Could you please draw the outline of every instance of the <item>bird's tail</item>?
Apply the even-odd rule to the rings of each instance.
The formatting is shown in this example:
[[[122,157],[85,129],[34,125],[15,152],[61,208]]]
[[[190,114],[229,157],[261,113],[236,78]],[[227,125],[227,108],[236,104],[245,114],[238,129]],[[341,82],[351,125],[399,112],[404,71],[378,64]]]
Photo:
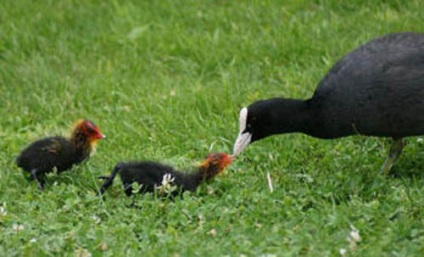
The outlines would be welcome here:
[[[114,179],[121,169],[125,163],[121,162],[117,164],[112,171],[112,173],[108,176],[100,176],[97,178],[105,180],[104,181],[104,182],[100,189],[99,190],[99,195],[103,195],[104,193],[107,189],[108,188],[113,185],[113,183]]]

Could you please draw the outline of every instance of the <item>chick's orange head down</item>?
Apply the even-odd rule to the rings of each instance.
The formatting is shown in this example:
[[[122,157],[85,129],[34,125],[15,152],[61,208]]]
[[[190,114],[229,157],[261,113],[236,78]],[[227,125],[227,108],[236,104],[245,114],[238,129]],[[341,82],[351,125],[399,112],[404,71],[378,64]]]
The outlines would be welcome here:
[[[213,154],[209,154],[204,162],[200,164],[200,168],[201,167],[205,168],[211,166],[219,166],[219,168],[221,171],[225,169],[227,166],[231,164],[234,158],[232,155],[230,155],[223,153],[211,153]]]
[[[89,120],[79,120],[76,122],[75,129],[81,131],[86,137],[90,139],[90,141],[97,141],[97,140],[105,138],[105,134],[104,136],[100,131],[100,130],[94,123]]]

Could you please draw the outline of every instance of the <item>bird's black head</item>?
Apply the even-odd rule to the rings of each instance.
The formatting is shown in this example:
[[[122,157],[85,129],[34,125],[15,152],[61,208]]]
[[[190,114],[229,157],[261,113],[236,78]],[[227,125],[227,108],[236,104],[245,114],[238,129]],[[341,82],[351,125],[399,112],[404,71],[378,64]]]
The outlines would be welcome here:
[[[274,99],[261,100],[241,109],[239,117],[239,134],[234,145],[233,155],[237,155],[245,149],[249,144],[253,142],[275,134],[293,132],[296,128],[296,117],[299,113],[302,101],[298,100],[277,98],[272,98]]]

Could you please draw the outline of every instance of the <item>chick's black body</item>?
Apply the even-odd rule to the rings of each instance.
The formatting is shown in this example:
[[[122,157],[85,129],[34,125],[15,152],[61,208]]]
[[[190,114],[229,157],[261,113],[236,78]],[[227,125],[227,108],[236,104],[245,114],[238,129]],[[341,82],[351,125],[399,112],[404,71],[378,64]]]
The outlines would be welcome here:
[[[132,189],[131,185],[136,182],[142,186],[140,191],[141,193],[154,192],[155,188],[161,185],[163,178],[165,174],[170,174],[174,181],[173,183],[179,187],[174,194],[176,194],[180,191],[195,191],[197,187],[202,181],[202,176],[198,173],[188,174],[182,173],[169,166],[150,161],[143,162],[130,162],[126,163],[122,162],[116,165],[110,177],[100,177],[106,180],[100,189],[101,195],[105,192],[107,188],[112,185],[114,177],[119,173],[124,189],[126,195],[128,196],[132,195]]]
[[[51,137],[36,141],[23,150],[17,159],[16,162],[18,166],[26,171],[30,172],[35,169],[37,169],[39,173],[47,173],[52,171],[56,168],[59,173],[70,168],[75,164],[77,164],[83,161],[89,156],[90,152],[83,149],[79,149],[67,139],[62,137]]]
[[[136,182],[142,186],[139,193],[154,192],[157,187],[161,186],[165,175],[169,174],[172,180],[171,185],[178,187],[170,194],[174,196],[184,191],[195,191],[202,182],[210,180],[222,172],[232,159],[226,155],[222,154],[215,154],[209,156],[207,160],[194,172],[188,173],[181,172],[176,170],[172,167],[159,163],[151,161],[127,162],[119,162],[114,168],[110,176],[103,176],[98,177],[105,180],[100,189],[100,194],[103,194],[107,188],[111,186],[115,177],[119,173],[126,195],[128,196],[132,195],[132,189],[131,185]]]
[[[104,137],[93,123],[87,120],[83,120],[78,123],[74,130],[70,139],[65,138],[60,136],[44,138],[34,142],[24,149],[16,159],[16,165],[31,174],[31,179],[36,180],[40,189],[44,188],[44,175],[55,170],[59,173],[69,169],[74,165],[88,159],[92,150],[94,142]]]

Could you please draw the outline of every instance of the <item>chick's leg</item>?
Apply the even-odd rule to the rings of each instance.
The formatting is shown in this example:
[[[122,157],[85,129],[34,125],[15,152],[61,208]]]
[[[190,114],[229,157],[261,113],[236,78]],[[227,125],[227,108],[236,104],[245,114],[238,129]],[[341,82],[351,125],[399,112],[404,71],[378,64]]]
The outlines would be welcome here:
[[[114,178],[110,176],[100,176],[97,178],[101,179],[105,180],[105,181],[99,190],[99,195],[103,195],[106,190],[111,186],[112,186]]]
[[[44,190],[44,187],[45,181],[38,176],[38,169],[33,169],[31,172],[31,178],[37,182],[38,187],[40,190]]]

